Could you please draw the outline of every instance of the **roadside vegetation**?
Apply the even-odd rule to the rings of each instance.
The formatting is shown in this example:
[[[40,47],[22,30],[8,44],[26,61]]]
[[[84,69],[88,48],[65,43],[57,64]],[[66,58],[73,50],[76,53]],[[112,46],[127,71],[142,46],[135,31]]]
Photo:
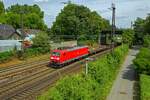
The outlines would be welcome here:
[[[77,75],[67,76],[64,78],[60,79],[54,87],[50,89],[44,94],[39,97],[38,100],[78,100],[105,100],[106,98],[106,97],[110,91],[111,88],[114,80],[115,79],[119,69],[120,69],[121,64],[123,61],[128,51],[128,45],[124,45],[115,49],[113,53],[107,54],[95,61],[89,63],[89,71],[88,75],[86,75],[83,73]]]
[[[139,75],[140,79],[140,95],[141,93],[140,98],[142,100],[150,100],[150,87],[149,89],[150,85],[150,16],[149,14],[146,18],[146,19],[137,18],[137,20],[135,22],[134,29],[136,34],[135,35],[137,42],[141,43],[143,45],[141,49],[140,50],[139,54],[137,55],[135,60],[134,61],[135,68],[137,71]]]
[[[140,79],[140,94],[141,94],[140,96],[141,100],[149,100],[150,98],[150,87],[149,89],[150,85],[149,87],[150,83],[149,85],[150,81],[150,48],[146,48],[145,47],[141,48],[139,53],[134,61],[135,67],[135,68],[137,71],[139,75]]]
[[[11,60],[11,59],[14,55],[12,51],[7,51],[5,52],[1,52],[0,55],[0,63],[3,63],[9,61],[7,60]]]
[[[150,76],[149,75],[141,74],[140,77],[140,85],[141,91],[140,89],[141,95],[141,100],[150,100]]]

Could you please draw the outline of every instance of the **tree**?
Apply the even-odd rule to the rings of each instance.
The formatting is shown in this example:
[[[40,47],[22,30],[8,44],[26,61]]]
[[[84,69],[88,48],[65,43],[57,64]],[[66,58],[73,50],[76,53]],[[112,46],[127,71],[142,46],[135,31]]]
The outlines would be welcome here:
[[[48,33],[41,32],[39,33],[35,36],[36,37],[32,39],[33,43],[32,47],[33,45],[33,48],[40,48],[44,51],[46,51],[50,49],[50,43],[49,42],[50,40],[47,34]]]
[[[17,14],[21,12],[22,10],[24,14],[30,14],[35,13],[36,14],[41,18],[45,17],[44,16],[44,12],[42,11],[41,10],[39,6],[35,4],[32,6],[26,5],[28,4],[22,5],[17,4],[13,5],[7,8],[6,11],[8,12],[12,12]]]
[[[144,31],[144,26],[145,20],[141,18],[137,18],[134,24],[135,38],[135,42],[142,42],[143,40],[144,33],[145,29]]]
[[[0,15],[4,13],[5,11],[4,5],[2,1],[0,1]]]
[[[123,42],[128,44],[131,45],[132,45],[134,39],[134,35],[135,35],[134,31],[130,29],[127,29],[123,30],[123,36],[122,34]]]
[[[31,29],[37,29],[46,30],[47,26],[45,25],[43,20],[41,20],[39,16],[37,14],[33,13],[31,14],[29,14],[25,16],[24,21],[24,26]]]
[[[18,28],[20,28],[20,15],[12,13],[8,13],[6,14],[5,15],[5,21],[6,19],[5,24],[13,25],[12,26],[17,29]]]
[[[145,31],[143,32],[148,33],[150,34],[150,14],[146,17],[145,22],[145,26],[144,24]]]
[[[51,29],[50,35],[55,35],[59,36],[66,35],[70,35],[75,36],[72,38],[82,35],[83,37],[83,35],[88,38],[88,36],[93,35],[98,35],[102,29],[104,29],[110,26],[108,21],[103,18],[94,11],[95,12],[90,11],[90,9],[86,7],[81,5],[78,5],[70,3],[68,5],[64,7],[64,8],[61,12],[56,18],[56,20],[53,24],[52,28]],[[66,38],[62,37],[60,37],[64,39]],[[90,39],[92,39],[91,37]]]
[[[144,47],[149,47],[150,49],[150,35],[145,35],[144,38],[144,44],[143,42]]]
[[[7,12],[2,18],[1,16],[2,20],[0,20],[0,22],[7,24],[9,24],[13,26],[13,27],[17,29],[17,28],[21,28],[21,13],[23,17],[23,23],[25,28],[35,29],[39,29],[44,31],[48,28],[47,27],[44,22],[43,18],[44,16],[44,12],[42,11],[41,10],[39,6],[37,5],[30,6],[25,4],[26,5],[22,5],[16,4],[17,5],[12,5],[12,6],[7,8]]]

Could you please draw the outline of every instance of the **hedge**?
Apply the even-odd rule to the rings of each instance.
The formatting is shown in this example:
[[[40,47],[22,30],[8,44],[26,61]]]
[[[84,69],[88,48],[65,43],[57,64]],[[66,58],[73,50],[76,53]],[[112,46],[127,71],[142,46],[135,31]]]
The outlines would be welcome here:
[[[140,81],[141,93],[141,97],[140,95],[141,100],[150,100],[150,76],[142,74],[141,76],[140,74]]]
[[[135,68],[137,71],[140,77],[140,96],[141,100],[150,100],[150,48],[146,48],[144,47],[140,49],[140,51],[137,55],[135,60],[134,61]]]
[[[38,97],[39,100],[105,100],[106,98],[106,97],[110,91],[111,88],[114,80],[120,67],[120,65],[122,62],[128,50],[128,46],[126,44],[115,49],[113,53],[105,55],[97,60],[97,61],[89,63],[89,72],[87,76],[83,73],[76,75],[68,76],[58,81],[55,87],[51,88],[44,94]]]
[[[140,74],[146,74],[150,75],[150,49],[148,48],[141,48],[139,53],[137,55],[135,60],[134,61],[135,68],[138,72]]]

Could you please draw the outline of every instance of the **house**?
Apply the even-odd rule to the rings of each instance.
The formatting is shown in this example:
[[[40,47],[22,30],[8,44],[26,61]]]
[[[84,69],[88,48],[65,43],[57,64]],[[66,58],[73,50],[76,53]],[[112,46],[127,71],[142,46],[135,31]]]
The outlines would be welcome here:
[[[37,34],[42,31],[35,29],[25,29],[23,30],[24,36],[24,47],[28,47],[32,46],[32,40],[36,35]],[[21,29],[17,29],[16,32],[20,34],[21,34]]]
[[[4,24],[0,24],[0,40],[17,40],[21,39],[21,34],[17,33],[15,29],[10,25]]]

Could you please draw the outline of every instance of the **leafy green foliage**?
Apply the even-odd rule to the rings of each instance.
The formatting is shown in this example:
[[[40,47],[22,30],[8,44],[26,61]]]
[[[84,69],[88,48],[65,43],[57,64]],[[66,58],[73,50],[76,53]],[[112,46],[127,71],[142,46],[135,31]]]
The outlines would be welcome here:
[[[144,75],[145,74],[141,75],[140,76],[140,85],[141,89],[140,87],[141,93],[141,97],[140,95],[141,99],[142,100],[150,100],[150,76]]]
[[[79,100],[105,100],[107,95],[109,92],[111,88],[113,81],[115,78],[121,63],[128,50],[128,46],[126,45],[124,45],[119,47],[111,54],[105,55],[97,60],[97,61],[89,63],[89,72],[87,76],[86,76],[83,74],[68,76],[59,81],[58,82],[54,88],[50,89],[47,93],[42,96],[39,97],[39,100]]]
[[[24,5],[14,4],[16,5],[12,5],[12,6],[7,8],[6,10],[7,12],[11,12],[16,14],[21,13],[23,13],[27,15],[28,14],[34,14],[32,13],[36,14],[41,18],[45,17],[44,16],[44,12],[42,11],[41,10],[39,6],[35,4],[32,6],[31,4],[31,6],[26,4]]]
[[[44,48],[48,49],[46,48],[50,49],[50,42],[49,44],[50,40],[47,34],[48,33],[41,32],[39,33],[35,36],[36,37],[32,39],[33,43],[33,45],[31,46],[36,47],[42,47],[44,50]]]
[[[131,45],[133,43],[134,35],[135,34],[133,30],[129,29],[125,29],[123,32],[122,39],[123,37],[123,42],[128,44]]]
[[[145,23],[144,19],[140,18],[137,18],[135,22],[134,23],[135,39],[135,43],[136,41],[138,43],[143,41],[144,31],[145,31],[144,28],[144,23]]]
[[[150,48],[150,35],[145,35],[144,37],[144,41],[143,46],[146,47]]]
[[[80,5],[73,4],[69,3],[68,5],[64,7],[64,8],[61,12],[56,18],[56,22],[53,23],[53,25],[51,29],[50,35],[55,35],[59,36],[64,39],[63,35],[73,35],[77,38],[78,35],[82,35],[88,39],[88,36],[91,35],[98,35],[102,29],[108,28],[110,26],[108,21],[104,19],[95,12],[96,11],[92,12],[91,13],[90,9],[84,6]],[[89,39],[91,39],[90,37]],[[73,38],[74,40],[74,37]]]
[[[137,54],[135,61],[134,59],[135,68],[138,72],[139,73],[146,74],[150,75],[150,60],[149,62],[150,58],[150,49],[146,48],[141,48],[141,49],[138,55]]]
[[[135,40],[138,41],[143,42],[144,41],[143,37],[145,36],[143,35],[150,35],[150,14],[147,14],[149,15],[145,18],[147,19],[137,18],[134,25],[135,36]]]
[[[42,11],[41,10],[39,6],[37,5],[30,6],[28,5],[21,5],[17,4],[15,5],[10,6],[12,7],[8,7],[6,11],[8,12],[6,13],[1,15],[0,18],[0,22],[6,24],[12,25],[15,29],[20,28],[21,28],[21,20],[23,21],[24,27],[24,28],[35,29],[45,30],[44,31],[48,28],[47,27],[44,22],[43,18],[44,16],[44,12]],[[22,20],[21,18],[22,15]]]
[[[0,15],[4,13],[5,11],[4,5],[2,1],[0,1]]]
[[[52,100],[95,100],[99,98],[99,97],[95,95],[99,94],[98,90],[97,83],[93,81],[90,77],[87,77],[83,75],[75,75],[77,76],[66,77],[60,81],[58,83],[54,89],[52,90],[50,98]]]
[[[145,32],[145,33],[149,33],[150,35],[150,14],[146,17],[145,22],[145,26],[144,24]]]
[[[15,28],[19,28],[20,26],[20,16],[21,15],[12,13],[8,13],[3,16],[5,16],[5,20],[4,18],[5,22],[4,23],[11,25]]]
[[[13,55],[13,52],[11,51],[7,51],[5,52],[1,52],[0,55],[0,63],[2,63],[8,60],[10,60]]]
[[[25,21],[24,20],[24,25],[26,28],[37,29],[46,30],[47,28],[47,27],[44,23],[43,19],[39,18],[41,17],[37,15],[38,14],[32,13],[27,15],[26,15],[24,19]]]

